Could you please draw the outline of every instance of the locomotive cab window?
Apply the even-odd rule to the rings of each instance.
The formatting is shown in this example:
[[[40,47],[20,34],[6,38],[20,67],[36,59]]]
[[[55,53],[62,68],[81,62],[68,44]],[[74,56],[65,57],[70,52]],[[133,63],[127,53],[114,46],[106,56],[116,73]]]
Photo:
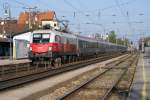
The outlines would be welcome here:
[[[50,36],[49,34],[43,34],[42,37],[42,43],[46,43],[49,42]]]
[[[48,43],[50,39],[50,34],[46,33],[36,33],[34,34],[33,35],[33,43]]]

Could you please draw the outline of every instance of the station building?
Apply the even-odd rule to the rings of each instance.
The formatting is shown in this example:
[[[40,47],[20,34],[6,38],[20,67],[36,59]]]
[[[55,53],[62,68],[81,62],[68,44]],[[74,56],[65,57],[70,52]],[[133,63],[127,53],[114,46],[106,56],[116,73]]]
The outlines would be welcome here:
[[[143,53],[144,53],[145,56],[150,56],[150,37],[144,37],[146,38],[141,38],[139,42],[139,50]]]

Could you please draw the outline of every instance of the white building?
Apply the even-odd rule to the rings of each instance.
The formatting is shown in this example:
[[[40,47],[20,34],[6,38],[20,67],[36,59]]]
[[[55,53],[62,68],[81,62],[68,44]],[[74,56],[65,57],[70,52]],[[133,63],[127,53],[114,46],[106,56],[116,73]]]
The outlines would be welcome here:
[[[13,59],[27,58],[28,56],[29,46],[30,40],[31,42],[32,32],[25,32],[27,33],[18,34],[20,35],[15,35],[13,38]]]

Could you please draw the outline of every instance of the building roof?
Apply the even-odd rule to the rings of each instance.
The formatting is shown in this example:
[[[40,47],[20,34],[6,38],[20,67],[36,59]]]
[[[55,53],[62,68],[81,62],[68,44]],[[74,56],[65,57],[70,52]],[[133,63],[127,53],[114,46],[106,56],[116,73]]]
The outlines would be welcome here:
[[[40,24],[41,26],[41,22],[44,20],[54,20],[56,17],[56,15],[54,11],[48,11],[44,12],[30,12],[32,13],[26,12],[21,12],[17,20],[5,20],[5,25],[4,23],[4,25],[0,25],[0,33],[4,33],[4,31],[5,29],[5,33],[9,34],[10,33],[14,33],[11,35],[18,33],[26,31],[30,30],[29,29],[29,20],[30,20],[32,28],[33,29],[35,29],[39,27]],[[4,20],[0,19],[0,24],[3,20],[4,22]],[[29,16],[30,13],[30,18]]]
[[[56,16],[54,11],[49,11],[45,12],[34,12],[28,13],[30,12],[24,12],[20,13],[18,20],[18,24],[22,24],[20,25],[24,24],[23,25],[28,23],[29,21],[29,19],[32,23],[37,22],[41,22],[43,20],[53,20]]]

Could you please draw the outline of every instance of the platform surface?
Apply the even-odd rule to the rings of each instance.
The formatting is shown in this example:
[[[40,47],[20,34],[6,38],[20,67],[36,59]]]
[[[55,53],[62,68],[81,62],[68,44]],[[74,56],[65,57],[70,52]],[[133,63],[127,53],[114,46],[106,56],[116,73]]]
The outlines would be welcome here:
[[[144,57],[142,53],[140,56],[136,70],[136,71],[133,82],[130,93],[129,94],[128,100],[150,100],[150,57]]]
[[[5,65],[17,64],[22,63],[27,63],[31,61],[27,59],[14,60],[6,59],[1,59],[0,62],[0,66]]]

